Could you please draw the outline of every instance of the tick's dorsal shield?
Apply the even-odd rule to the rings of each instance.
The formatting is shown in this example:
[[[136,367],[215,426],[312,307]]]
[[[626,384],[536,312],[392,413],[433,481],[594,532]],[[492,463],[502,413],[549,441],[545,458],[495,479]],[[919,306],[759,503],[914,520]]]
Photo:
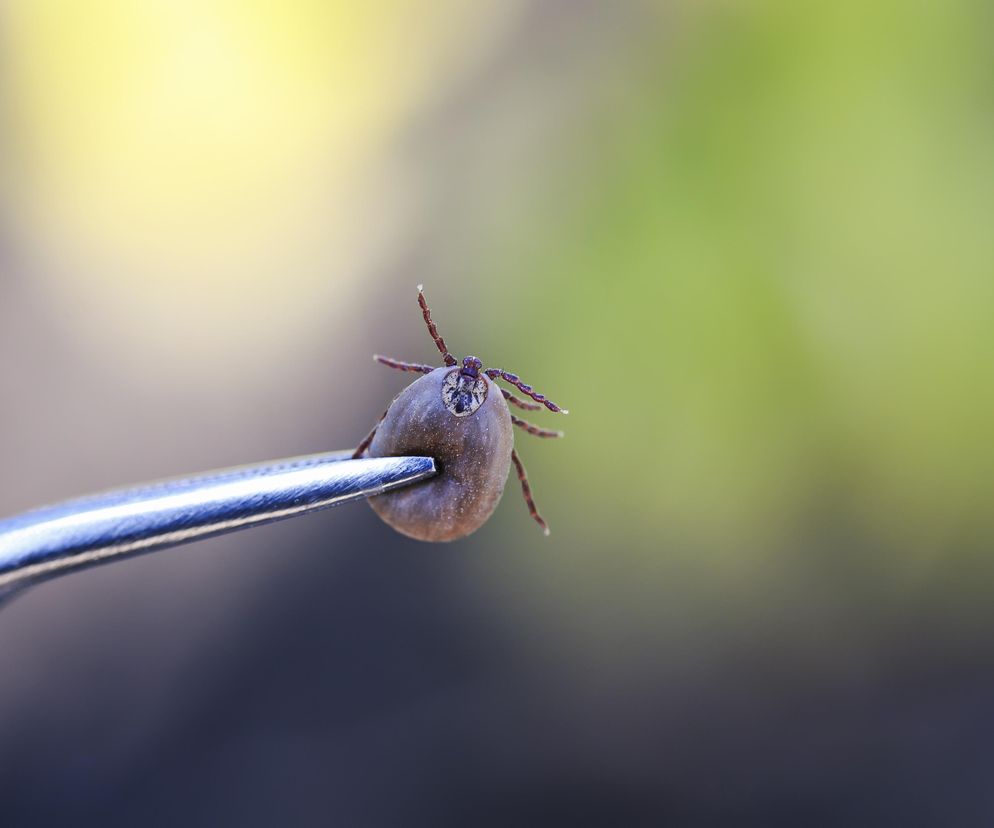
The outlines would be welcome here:
[[[488,391],[488,381],[482,377],[468,377],[456,368],[446,376],[442,386],[441,395],[444,406],[451,414],[457,417],[465,417],[474,414],[480,407],[486,399]]]

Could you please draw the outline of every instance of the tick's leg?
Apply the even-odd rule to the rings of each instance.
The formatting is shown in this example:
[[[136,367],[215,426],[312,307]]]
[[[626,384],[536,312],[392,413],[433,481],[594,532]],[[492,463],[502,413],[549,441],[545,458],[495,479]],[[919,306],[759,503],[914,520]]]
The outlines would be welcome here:
[[[528,506],[530,514],[537,523],[542,527],[545,534],[549,536],[550,530],[546,522],[539,514],[532,495],[531,490],[524,467],[516,452],[513,448],[511,458],[516,468],[519,480],[521,484],[524,498]]]
[[[489,368],[484,371],[490,379],[501,379],[508,382],[513,385],[519,390],[537,402],[542,404],[551,411],[561,413],[567,414],[568,410],[561,408],[557,405],[549,400],[542,394],[533,391],[532,386],[523,383],[517,375],[498,368]]]
[[[505,389],[501,388],[501,392],[505,399],[512,404],[524,410],[529,410],[533,411],[542,409],[543,408],[542,404],[526,402],[513,395]]]
[[[361,442],[352,455],[352,459],[360,459],[363,454],[369,447],[374,438],[380,424],[387,414],[387,411],[385,411],[378,420],[376,424],[366,437]]]
[[[374,355],[373,359],[378,362],[392,368],[408,372],[415,372],[427,374],[434,370],[434,366],[399,361],[391,358],[379,355]]]
[[[432,338],[442,355],[444,363],[448,366],[452,366],[457,364],[457,360],[449,352],[443,339],[439,333],[435,324],[431,318],[430,311],[425,300],[423,293],[423,285],[418,285],[418,302],[421,309],[423,317]]]
[[[543,429],[538,427],[519,418],[512,414],[511,419],[513,425],[520,427],[528,433],[535,436],[545,438],[560,438],[565,436],[563,431]]]

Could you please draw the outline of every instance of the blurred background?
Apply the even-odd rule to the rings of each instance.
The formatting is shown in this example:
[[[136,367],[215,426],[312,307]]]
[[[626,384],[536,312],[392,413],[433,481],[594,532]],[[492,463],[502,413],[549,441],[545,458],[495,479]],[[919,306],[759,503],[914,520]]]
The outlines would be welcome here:
[[[567,825],[848,824],[989,825],[994,819],[994,443],[989,435],[994,408],[994,66],[990,4],[728,0],[321,3],[9,0],[0,12],[0,515],[93,490],[206,469],[353,446],[409,378],[373,364],[370,354],[438,361],[414,302],[420,281],[451,350],[515,371],[573,413],[531,419],[568,431],[564,441],[517,440],[552,538],[531,523],[514,480],[494,518],[469,540],[431,547],[396,535],[359,504],[94,570],[36,587],[0,611],[0,794],[4,825],[77,824]]]

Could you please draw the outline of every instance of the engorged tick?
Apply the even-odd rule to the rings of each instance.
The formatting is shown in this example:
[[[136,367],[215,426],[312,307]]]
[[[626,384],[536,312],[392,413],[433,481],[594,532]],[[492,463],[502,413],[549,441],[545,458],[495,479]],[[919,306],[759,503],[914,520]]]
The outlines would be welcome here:
[[[509,413],[507,402],[529,411],[544,407],[553,412],[568,413],[508,371],[485,367],[479,358],[467,355],[460,364],[447,348],[433,321],[420,284],[417,299],[428,330],[443,358],[444,367],[403,362],[375,354],[374,360],[398,370],[425,374],[402,391],[353,454],[356,459],[368,451],[371,456],[424,455],[434,457],[441,473],[431,480],[369,499],[370,505],[384,521],[402,533],[420,540],[450,541],[472,533],[489,518],[500,499],[512,462],[515,467],[530,514],[548,535],[548,526],[537,510],[522,462],[513,447],[512,425],[544,439],[562,437],[562,432],[539,428]],[[500,394],[488,394],[493,380],[506,381],[535,402],[523,401],[501,387]]]

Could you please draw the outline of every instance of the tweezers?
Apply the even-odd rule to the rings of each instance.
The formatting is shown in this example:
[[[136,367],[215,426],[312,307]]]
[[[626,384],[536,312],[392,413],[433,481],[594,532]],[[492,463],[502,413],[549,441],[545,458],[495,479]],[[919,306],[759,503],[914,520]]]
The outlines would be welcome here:
[[[37,509],[0,522],[0,601],[25,586],[76,570],[212,536],[288,518],[378,494],[423,480],[437,474],[433,458],[417,456],[351,459],[351,451],[339,451],[239,467],[116,490]]]

